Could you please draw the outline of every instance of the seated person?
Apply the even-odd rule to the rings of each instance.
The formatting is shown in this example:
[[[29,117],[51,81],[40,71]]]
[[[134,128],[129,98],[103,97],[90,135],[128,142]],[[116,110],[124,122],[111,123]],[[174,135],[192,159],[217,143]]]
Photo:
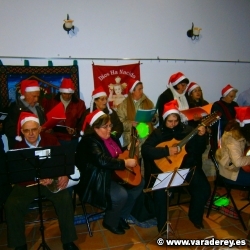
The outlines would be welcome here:
[[[65,110],[66,119],[58,124],[66,127],[66,131],[58,131],[54,127],[54,134],[57,138],[61,145],[67,146],[74,154],[75,152],[82,125],[81,123],[82,115],[86,109],[85,104],[83,100],[79,99],[75,93],[75,88],[74,84],[72,80],[68,78],[63,78],[60,86],[59,91],[55,97],[51,100],[47,100],[43,105],[46,113],[56,106],[60,101],[63,105]]]
[[[21,96],[17,98],[15,102],[11,103],[11,104],[8,111],[8,115],[5,121],[4,128],[4,132],[7,136],[8,140],[9,149],[13,149],[15,144],[15,139],[17,128],[18,120],[21,112],[29,112],[34,114],[38,117],[40,125],[42,125],[45,123],[46,119],[44,112],[42,108],[39,104],[38,101],[40,94],[40,88],[39,84],[37,80],[23,80],[20,85]]]
[[[107,94],[101,85],[92,92],[92,99],[90,104],[90,108],[85,111],[83,115],[82,123],[84,123],[84,121],[87,115],[97,109],[102,111],[110,116],[111,122],[113,125],[112,130],[111,128],[111,133],[119,139],[123,132],[123,125],[118,116],[115,110],[110,108],[108,102]],[[84,133],[88,133],[89,131],[89,127],[87,127],[84,132]]]
[[[245,151],[246,146],[250,141],[250,107],[235,107],[236,115],[235,119],[229,121],[225,128],[221,141],[221,147],[216,152],[215,156],[218,162],[220,175],[226,178],[229,183],[234,184],[245,186],[250,186],[250,168],[244,166],[250,165],[250,155],[246,156]]]
[[[28,183],[27,182],[15,184],[12,191],[5,204],[5,211],[7,224],[8,246],[16,249],[17,250],[27,250],[27,246],[25,236],[25,224],[24,217],[28,210],[30,204],[38,195],[38,191],[37,186],[27,186],[36,183],[33,181]],[[61,231],[61,240],[63,245],[63,249],[66,250],[78,249],[78,247],[72,242],[77,239],[77,236],[74,224],[74,213],[72,204],[72,200],[66,188],[68,184],[69,180],[68,176],[58,177],[58,188],[62,190],[54,194],[45,186],[51,183],[51,179],[40,179],[41,187],[41,194],[53,202],[58,218],[59,224]],[[15,149],[55,146],[60,145],[56,137],[48,133],[40,133],[41,129],[38,118],[34,114],[26,112],[21,112],[18,125],[24,138],[15,144]],[[20,133],[18,129],[18,134]]]
[[[171,141],[174,139],[179,141],[185,138],[193,129],[192,127],[185,125],[180,122],[180,114],[178,108],[177,109],[178,104],[176,100],[170,102],[165,104],[162,117],[164,122],[161,126],[152,132],[142,146],[142,155],[145,165],[145,179],[148,184],[151,174],[155,174],[163,172],[159,169],[153,160],[164,158],[168,156],[178,155],[180,151],[177,146],[172,145]],[[175,166],[182,168],[192,168],[196,166],[195,170],[190,171],[186,179],[191,181],[188,187],[191,197],[188,215],[190,220],[196,228],[200,229],[204,228],[203,219],[204,207],[210,195],[210,185],[202,169],[202,155],[206,148],[206,138],[205,133],[206,131],[204,126],[200,126],[198,129],[198,133],[193,136],[187,143],[185,147],[187,152],[180,166]],[[167,220],[167,202],[165,189],[160,189],[153,192],[153,196],[157,221],[157,225],[159,233],[167,229],[164,227]],[[155,147],[162,142],[169,142],[170,146],[166,145],[165,147]]]
[[[96,202],[94,205],[101,208],[106,209],[103,221],[103,227],[115,234],[125,234],[125,230],[131,228],[126,221],[134,205],[136,199],[142,191],[144,184],[143,178],[138,186],[129,186],[120,184],[121,180],[113,178],[115,170],[123,170],[127,167],[134,168],[137,164],[136,159],[129,158],[127,159],[119,159],[118,156],[122,153],[122,149],[118,138],[117,138],[111,134],[112,124],[110,118],[111,117],[98,109],[87,115],[83,128],[85,131],[86,125],[90,126],[92,132],[84,135],[78,145],[76,153],[76,164],[82,174],[80,179],[80,183],[76,186],[79,197],[83,197],[83,202],[87,202],[84,197],[88,196],[90,191],[95,194],[95,197],[90,197],[89,203],[93,205],[90,200],[94,198]],[[94,190],[90,190],[90,180],[92,179],[91,172],[89,177],[88,173],[94,168],[99,168],[105,170],[105,188]],[[92,188],[96,188],[99,183],[96,183]],[[99,203],[104,200],[104,205]],[[103,206],[107,203],[106,207]]]

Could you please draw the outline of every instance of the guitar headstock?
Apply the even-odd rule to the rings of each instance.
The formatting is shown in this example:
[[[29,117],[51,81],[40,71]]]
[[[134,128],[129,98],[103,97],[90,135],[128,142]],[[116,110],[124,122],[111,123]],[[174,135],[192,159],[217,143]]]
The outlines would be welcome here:
[[[134,138],[134,137],[137,138],[138,136],[138,134],[136,128],[133,126],[132,125],[131,132],[131,137]]]
[[[203,118],[200,124],[202,126],[210,126],[217,122],[220,118],[221,114],[219,111],[216,111],[207,116]]]

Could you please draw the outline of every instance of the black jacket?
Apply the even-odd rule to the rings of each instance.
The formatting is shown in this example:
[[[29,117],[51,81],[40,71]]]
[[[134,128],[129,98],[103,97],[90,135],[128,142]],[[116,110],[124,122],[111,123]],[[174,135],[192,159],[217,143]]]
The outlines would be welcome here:
[[[189,133],[193,131],[192,127],[180,123],[173,129],[168,128],[163,125],[153,131],[146,140],[142,146],[142,156],[144,160],[145,174],[146,183],[148,183],[151,174],[161,173],[161,171],[156,165],[153,160],[163,158],[166,156],[169,156],[169,152],[168,147],[155,147],[160,143],[167,141],[171,141],[173,139],[180,141],[186,137]],[[183,168],[189,168],[195,166],[201,168],[202,166],[202,155],[206,149],[207,139],[206,135],[202,136],[196,134],[186,143],[185,147],[187,154],[186,154],[182,163],[180,167]]]
[[[81,173],[80,181],[76,188],[77,192],[81,198],[83,197],[87,197],[85,201],[88,200],[88,203],[92,203],[92,205],[103,208],[103,199],[106,199],[109,208],[111,206],[110,191],[110,184],[112,175],[115,170],[121,169],[121,170],[125,168],[125,164],[124,160],[112,157],[106,147],[102,139],[98,135],[94,134],[88,134],[84,135],[78,145],[76,152],[76,165]],[[93,190],[101,183],[89,183],[93,181],[94,182],[99,180],[93,180],[92,174],[100,169],[104,170],[103,173],[104,179],[105,185],[103,186],[103,190]],[[121,147],[119,140],[112,136],[112,139]],[[89,197],[90,193],[95,194],[96,197]]]

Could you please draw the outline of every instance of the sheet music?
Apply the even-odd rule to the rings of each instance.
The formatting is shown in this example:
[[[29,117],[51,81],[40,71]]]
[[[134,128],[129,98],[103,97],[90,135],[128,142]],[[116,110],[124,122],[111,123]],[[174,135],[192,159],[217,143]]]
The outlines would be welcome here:
[[[154,184],[152,188],[152,190],[163,189],[163,188],[167,188],[172,177],[174,173],[175,172],[172,171],[168,172],[162,173],[158,175]],[[190,170],[191,169],[178,169],[178,170],[175,175],[173,181],[172,179],[171,187],[177,186],[182,185],[187,175]]]

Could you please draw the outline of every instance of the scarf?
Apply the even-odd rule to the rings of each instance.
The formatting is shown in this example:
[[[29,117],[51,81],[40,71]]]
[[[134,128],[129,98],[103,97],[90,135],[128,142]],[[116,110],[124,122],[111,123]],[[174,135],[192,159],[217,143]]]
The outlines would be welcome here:
[[[185,94],[185,90],[184,93],[180,94],[174,89],[172,85],[169,85],[170,90],[171,90],[175,100],[177,100],[179,106],[178,109],[180,110],[184,110],[189,109],[189,107]]]

